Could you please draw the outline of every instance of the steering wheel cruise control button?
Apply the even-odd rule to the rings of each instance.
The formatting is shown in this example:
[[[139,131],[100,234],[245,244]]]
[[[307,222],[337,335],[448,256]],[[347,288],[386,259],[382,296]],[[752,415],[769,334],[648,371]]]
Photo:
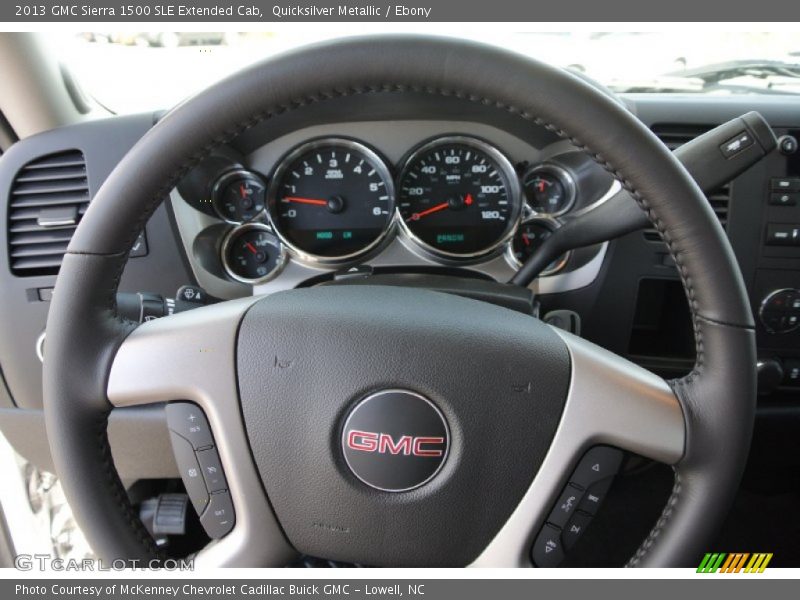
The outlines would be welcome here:
[[[561,529],[547,523],[542,529],[535,541],[532,550],[532,560],[537,567],[544,568],[551,568],[556,567],[564,560],[564,551],[561,539]]]
[[[195,450],[213,446],[213,440],[209,425],[201,409],[191,403],[184,402],[167,403],[166,410],[167,422],[169,429],[187,440]]]
[[[233,506],[230,495],[227,491],[211,494],[209,505],[200,517],[200,521],[208,536],[213,539],[217,539],[222,537],[231,531],[235,522],[235,518]]]
[[[593,483],[609,477],[617,473],[622,462],[623,454],[620,450],[605,446],[596,446],[588,451],[581,460],[576,468],[570,481],[570,483],[577,485],[585,489],[590,487]]]
[[[202,515],[209,501],[209,496],[200,466],[196,457],[195,452],[191,445],[187,440],[171,431],[170,435],[174,456],[188,495],[198,515]]]
[[[210,448],[196,452],[197,458],[202,471],[206,486],[209,492],[213,493],[224,490],[228,488],[221,464],[219,456],[215,448]]]

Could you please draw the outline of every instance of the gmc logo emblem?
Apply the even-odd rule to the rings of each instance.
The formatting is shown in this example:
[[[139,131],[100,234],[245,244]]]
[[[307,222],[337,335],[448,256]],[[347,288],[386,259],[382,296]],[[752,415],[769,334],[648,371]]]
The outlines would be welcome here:
[[[353,450],[373,453],[425,457],[443,457],[443,450],[435,446],[442,446],[445,441],[443,437],[415,437],[404,435],[395,440],[390,434],[352,430],[348,433],[346,441],[347,447]]]

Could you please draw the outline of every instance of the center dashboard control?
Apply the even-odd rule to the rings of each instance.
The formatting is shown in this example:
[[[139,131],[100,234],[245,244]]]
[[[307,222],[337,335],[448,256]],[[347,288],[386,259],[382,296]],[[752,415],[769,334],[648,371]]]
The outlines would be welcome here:
[[[778,148],[781,154],[788,155],[794,154],[798,149],[798,140],[794,136],[786,134],[788,135],[782,135],[778,140]]]
[[[594,446],[582,457],[557,499],[547,518],[546,522],[536,537],[531,550],[531,557],[534,565],[541,568],[557,567],[564,559],[567,553],[582,535],[597,512],[611,486],[614,477],[619,470],[623,459],[623,451],[607,446]]]
[[[173,452],[185,487],[190,500],[200,518],[201,524],[210,538],[215,539],[225,536],[232,529],[235,522],[235,515],[227,482],[208,422],[202,410],[191,402],[174,402],[168,404],[165,409]]]
[[[767,227],[765,244],[768,246],[779,246],[800,247],[800,224],[796,223],[768,223]]]

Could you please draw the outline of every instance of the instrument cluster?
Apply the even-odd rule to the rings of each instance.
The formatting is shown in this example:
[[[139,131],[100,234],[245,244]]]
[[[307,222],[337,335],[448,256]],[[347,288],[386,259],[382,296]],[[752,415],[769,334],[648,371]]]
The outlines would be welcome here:
[[[375,254],[396,236],[415,252],[443,265],[471,264],[504,253],[510,265],[517,269],[556,228],[560,218],[574,207],[578,190],[573,172],[553,161],[515,166],[501,150],[481,139],[465,135],[443,135],[417,145],[396,165],[391,165],[377,150],[357,140],[341,137],[327,137],[303,142],[283,156],[270,177],[239,167],[227,169],[213,180],[211,202],[215,216],[236,226],[228,231],[221,246],[221,263],[230,279],[254,285],[275,278],[289,258],[311,266],[332,268],[355,264]],[[569,256],[564,256],[550,266],[546,274],[553,274],[565,266]]]

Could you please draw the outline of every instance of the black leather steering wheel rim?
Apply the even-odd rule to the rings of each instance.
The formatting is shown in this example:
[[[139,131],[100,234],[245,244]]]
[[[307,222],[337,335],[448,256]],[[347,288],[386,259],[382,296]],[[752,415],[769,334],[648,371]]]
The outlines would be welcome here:
[[[44,384],[46,425],[55,465],[77,520],[100,557],[149,560],[159,553],[133,510],[111,460],[105,429],[110,406],[106,391],[114,354],[135,325],[118,317],[114,298],[130,247],[148,218],[180,179],[212,149],[271,117],[335,98],[384,93],[412,93],[457,97],[518,116],[521,125],[544,126],[575,145],[616,176],[656,226],[678,267],[691,309],[698,358],[691,375],[671,383],[685,416],[686,446],[683,457],[675,466],[675,487],[660,519],[631,560],[630,566],[681,566],[691,563],[720,523],[737,488],[747,456],[754,414],[755,378],[754,326],[743,282],[728,241],[702,193],[669,151],[630,112],[575,76],[521,56],[490,47],[450,39],[409,36],[381,36],[326,43],[261,62],[229,78],[177,107],[150,130],[119,164],[99,190],[72,239],[62,265],[48,319]]]

